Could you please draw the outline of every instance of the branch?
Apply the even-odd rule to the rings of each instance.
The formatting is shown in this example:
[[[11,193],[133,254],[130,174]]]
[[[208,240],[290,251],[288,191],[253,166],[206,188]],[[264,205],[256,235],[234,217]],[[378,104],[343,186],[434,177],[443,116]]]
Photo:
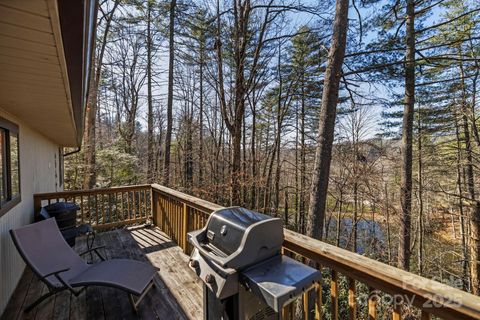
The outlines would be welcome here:
[[[446,21],[430,26],[423,29],[418,30],[414,33],[417,34],[424,33],[424,32],[450,23],[460,19],[466,16],[474,13],[480,11],[480,8],[475,8],[477,9],[474,9],[461,15]]]

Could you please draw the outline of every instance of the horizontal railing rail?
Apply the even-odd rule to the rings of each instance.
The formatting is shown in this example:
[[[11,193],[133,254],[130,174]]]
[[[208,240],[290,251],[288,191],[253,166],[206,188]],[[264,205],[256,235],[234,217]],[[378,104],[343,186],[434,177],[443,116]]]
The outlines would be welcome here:
[[[35,194],[34,197],[34,211],[36,216],[40,211],[41,207],[57,202],[72,202],[77,204],[80,208],[77,215],[77,223],[89,223],[96,229],[106,229],[131,224],[145,222],[151,214],[151,185],[135,185],[133,186],[119,187],[85,190],[80,190]]]
[[[348,289],[347,298],[349,319],[365,318],[372,319],[385,319],[385,314],[381,315],[376,312],[381,307],[392,315],[388,318],[401,320],[403,309],[424,319],[431,319],[432,315],[445,319],[480,319],[480,297],[468,293],[444,284],[411,273],[289,230],[285,230],[284,252],[306,261],[310,261],[325,273],[329,274],[330,284],[323,283],[323,287],[329,286],[330,297],[324,300],[322,296],[322,284],[318,284],[314,289],[314,299],[308,299],[306,292],[303,297],[303,312],[309,318],[322,319],[322,311],[329,312],[331,319],[343,319],[344,315],[339,312],[340,297],[340,275],[346,277]],[[187,242],[187,233],[203,227],[210,213],[223,207],[213,203],[155,184],[152,187],[153,201],[152,206],[154,223],[158,226],[180,245],[186,254],[192,249]],[[356,293],[359,282],[369,288],[364,306],[357,305],[360,300]],[[284,318],[293,317],[292,305],[284,309]],[[383,293],[389,295],[390,299],[380,299]],[[366,309],[367,315],[360,315],[360,309]],[[328,302],[329,309],[325,310],[324,302]],[[380,303],[389,303],[382,307]],[[313,300],[313,304],[308,302]]]

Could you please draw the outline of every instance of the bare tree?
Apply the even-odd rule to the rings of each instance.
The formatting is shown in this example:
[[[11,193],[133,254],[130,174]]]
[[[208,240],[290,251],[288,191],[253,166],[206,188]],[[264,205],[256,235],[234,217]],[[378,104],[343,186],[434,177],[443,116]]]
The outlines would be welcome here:
[[[175,29],[175,14],[176,0],[171,0],[170,4],[170,8],[169,39],[169,67],[168,86],[167,109],[167,126],[165,135],[165,139],[164,148],[165,146],[164,155],[163,178],[163,184],[168,186],[170,182],[170,159],[171,147],[173,124],[173,86],[174,58],[174,45],[175,41],[174,37]]]
[[[336,7],[332,41],[328,57],[327,67],[325,72],[325,76],[320,116],[314,167],[309,206],[307,230],[307,235],[317,239],[321,239],[323,231],[326,205],[328,184],[334,134],[334,130],[339,92],[339,85],[342,72],[342,66],[344,58],[346,45],[348,22],[349,0],[336,0]]]
[[[99,40],[97,40],[97,44],[98,50],[96,51],[95,64],[95,73],[91,80],[87,107],[86,112],[86,124],[84,140],[84,147],[85,151],[84,156],[84,164],[86,169],[84,174],[83,189],[89,189],[94,188],[96,181],[96,130],[98,95],[98,88],[100,84],[103,65],[103,61],[111,26],[115,12],[121,0],[115,0],[112,7],[109,11],[103,11],[108,1],[104,1],[99,7],[102,17],[100,17],[100,21],[105,20],[105,25]]]
[[[240,184],[242,172],[241,171],[241,151],[242,131],[245,114],[246,105],[245,101],[248,94],[252,89],[259,64],[268,28],[274,20],[272,15],[279,15],[280,11],[272,14],[271,9],[274,0],[270,0],[268,4],[264,6],[258,6],[257,9],[263,8],[264,12],[257,31],[258,35],[256,39],[255,43],[251,43],[252,39],[247,33],[252,24],[255,9],[250,0],[234,0],[232,9],[233,13],[232,38],[233,64],[233,76],[234,80],[233,97],[232,103],[227,104],[226,92],[224,86],[224,71],[221,30],[222,27],[219,1],[217,1],[217,23],[216,46],[218,74],[219,91],[218,91],[223,120],[231,136],[232,145],[231,160],[231,182],[230,189],[231,193],[230,200],[231,204],[239,204],[241,201]],[[247,60],[250,50],[253,52],[251,58],[249,74],[246,74]]]
[[[413,142],[413,127],[414,115],[415,93],[415,28],[414,24],[415,14],[415,0],[407,0],[406,29],[405,77],[405,95],[402,132],[402,165],[401,188],[401,196],[400,200],[402,212],[400,223],[400,229],[398,259],[398,266],[406,270],[410,269],[410,262],[411,250],[410,246],[411,232],[412,185]]]
[[[147,179],[150,183],[154,182],[154,133],[153,135],[154,127],[153,100],[152,91],[152,52],[153,48],[152,25],[152,12],[153,0],[147,0],[147,105],[148,103],[147,119]]]

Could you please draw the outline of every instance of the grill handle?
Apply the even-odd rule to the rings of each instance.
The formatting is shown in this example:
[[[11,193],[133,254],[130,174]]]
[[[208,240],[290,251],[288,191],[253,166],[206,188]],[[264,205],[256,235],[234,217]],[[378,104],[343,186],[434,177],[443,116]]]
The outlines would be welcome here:
[[[204,235],[205,231],[206,230],[202,230],[191,232],[189,234],[189,240],[190,242],[201,254],[222,267],[225,267],[227,263],[225,258],[220,257],[206,250],[201,244],[198,238],[203,235]]]

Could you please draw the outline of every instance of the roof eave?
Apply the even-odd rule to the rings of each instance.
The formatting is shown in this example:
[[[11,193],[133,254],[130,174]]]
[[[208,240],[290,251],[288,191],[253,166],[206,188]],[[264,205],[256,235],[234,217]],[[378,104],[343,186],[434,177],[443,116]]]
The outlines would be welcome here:
[[[58,1],[58,8],[62,39],[68,77],[68,86],[70,91],[73,122],[76,132],[76,146],[80,147],[82,142],[85,112],[88,96],[95,42],[96,24],[98,4],[96,0],[72,0],[68,1]]]

